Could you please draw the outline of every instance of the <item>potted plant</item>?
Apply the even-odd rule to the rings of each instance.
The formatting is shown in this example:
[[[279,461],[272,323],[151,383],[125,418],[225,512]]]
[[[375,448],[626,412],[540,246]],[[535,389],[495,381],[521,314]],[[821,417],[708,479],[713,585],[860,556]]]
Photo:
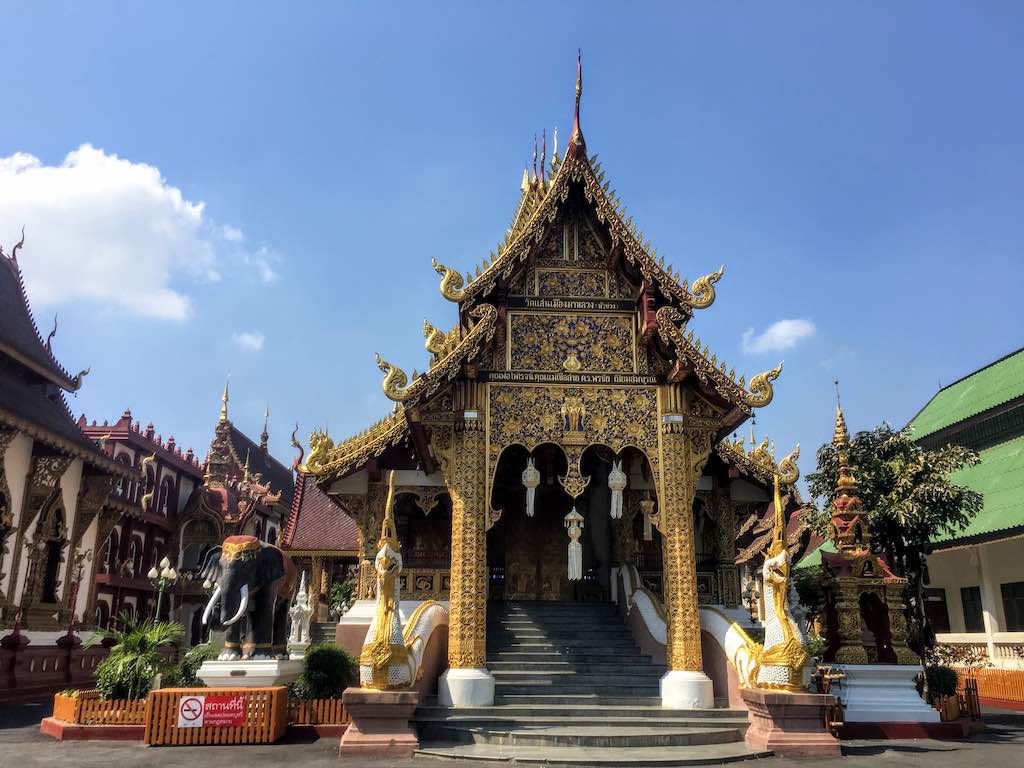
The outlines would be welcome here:
[[[929,699],[928,703],[938,710],[943,721],[955,720],[959,718],[959,704],[957,695],[958,677],[956,670],[946,665],[930,665],[926,669]]]

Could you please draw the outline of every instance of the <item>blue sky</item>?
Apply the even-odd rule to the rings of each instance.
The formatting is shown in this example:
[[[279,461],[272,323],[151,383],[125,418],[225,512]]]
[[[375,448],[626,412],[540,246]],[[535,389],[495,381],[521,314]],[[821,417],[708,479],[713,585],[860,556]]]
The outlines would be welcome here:
[[[206,452],[226,371],[232,371],[232,418],[253,436],[260,431],[264,402],[270,403],[272,449],[287,461],[290,426],[328,426],[335,439],[355,432],[388,412],[373,352],[408,368],[425,368],[421,320],[448,327],[455,309],[439,296],[430,258],[467,270],[497,245],[512,213],[534,133],[559,126],[563,146],[570,126],[577,45],[584,54],[583,124],[588,143],[646,236],[690,279],[727,265],[715,305],[691,323],[722,359],[749,375],[786,360],[773,405],[757,414],[757,435],[770,434],[782,454],[801,441],[805,474],[813,468],[813,450],[831,434],[834,378],[840,378],[851,428],[908,420],[938,387],[1024,344],[1020,294],[1024,279],[1024,101],[1021,96],[1023,6],[1018,3],[697,4],[499,3],[303,4],[298,9],[254,3],[169,3],[6,3],[0,166],[0,240],[9,249],[24,222],[29,236],[20,256],[43,333],[59,313],[55,350],[68,369],[93,368],[72,410],[114,420],[125,406],[164,435]],[[779,320],[807,320],[815,329],[788,349],[759,351],[754,339]]]

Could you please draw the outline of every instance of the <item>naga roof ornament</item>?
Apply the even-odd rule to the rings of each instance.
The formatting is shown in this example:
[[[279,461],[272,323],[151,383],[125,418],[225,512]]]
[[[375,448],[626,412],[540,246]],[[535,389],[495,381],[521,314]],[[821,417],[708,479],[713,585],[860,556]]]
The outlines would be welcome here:
[[[386,374],[382,384],[384,394],[391,400],[400,403],[406,399],[409,379],[407,375],[402,369],[387,362],[377,352],[376,362],[381,371]]]
[[[695,280],[691,288],[692,299],[691,304],[692,307],[701,309],[709,307],[713,304],[716,296],[714,285],[724,276],[725,268],[723,264],[718,271],[709,274]]]
[[[465,293],[463,289],[465,282],[462,276],[456,271],[444,265],[432,258],[432,265],[435,270],[442,278],[440,285],[440,291],[442,296],[446,299],[453,302],[459,302],[463,300]]]

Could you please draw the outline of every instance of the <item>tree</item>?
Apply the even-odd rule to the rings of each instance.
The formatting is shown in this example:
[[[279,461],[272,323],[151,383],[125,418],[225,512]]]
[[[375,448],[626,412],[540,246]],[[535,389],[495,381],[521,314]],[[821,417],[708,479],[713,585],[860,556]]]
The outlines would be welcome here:
[[[983,501],[980,493],[950,482],[950,475],[959,469],[977,464],[980,460],[977,453],[961,446],[950,445],[934,450],[925,450],[912,441],[910,430],[895,430],[886,423],[871,431],[859,432],[851,441],[848,455],[851,470],[859,485],[859,493],[868,521],[872,550],[883,557],[895,573],[907,579],[914,623],[918,633],[917,650],[922,651],[931,646],[933,635],[923,610],[923,586],[927,582],[926,557],[930,550],[930,540],[944,534],[954,534],[963,527],[980,511]],[[826,500],[822,507],[807,507],[802,514],[804,521],[820,535],[830,537],[831,503],[835,497],[838,474],[838,452],[833,443],[827,443],[817,451],[818,471],[806,476],[812,496]]]

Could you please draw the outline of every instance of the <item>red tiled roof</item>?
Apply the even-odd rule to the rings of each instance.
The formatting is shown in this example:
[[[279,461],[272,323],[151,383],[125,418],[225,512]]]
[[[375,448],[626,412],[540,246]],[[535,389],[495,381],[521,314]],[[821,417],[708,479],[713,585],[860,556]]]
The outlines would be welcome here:
[[[299,474],[296,482],[290,518],[282,540],[283,548],[287,550],[342,551],[357,552],[359,547],[359,534],[356,522],[333,500],[317,486],[313,476]]]

